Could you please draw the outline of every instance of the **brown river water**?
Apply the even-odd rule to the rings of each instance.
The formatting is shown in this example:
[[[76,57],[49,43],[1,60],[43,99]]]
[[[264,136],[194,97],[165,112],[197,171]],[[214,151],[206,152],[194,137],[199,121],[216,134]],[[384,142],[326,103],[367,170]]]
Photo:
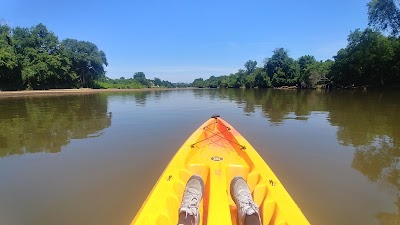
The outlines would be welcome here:
[[[383,225],[400,224],[400,91],[341,91],[253,90],[233,89],[201,90],[181,90],[86,94],[82,95],[35,97],[0,99],[0,225],[112,225],[129,225],[149,192],[174,154],[192,132],[213,114],[219,114],[245,137],[267,162],[312,224],[325,225]]]

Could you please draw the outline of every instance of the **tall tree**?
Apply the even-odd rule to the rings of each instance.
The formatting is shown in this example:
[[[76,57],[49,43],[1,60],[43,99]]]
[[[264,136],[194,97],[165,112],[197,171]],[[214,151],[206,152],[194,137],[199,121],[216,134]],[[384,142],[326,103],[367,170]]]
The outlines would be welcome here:
[[[22,88],[22,82],[20,74],[20,63],[18,63],[18,58],[16,53],[14,49],[14,45],[11,34],[11,28],[6,25],[0,25],[0,90],[14,90]]]
[[[193,88],[194,87],[198,87],[201,88],[205,87],[205,83],[203,79],[204,78],[199,78],[195,79],[192,83]]]
[[[332,78],[338,83],[346,86],[353,85],[357,86],[364,85],[378,85],[382,86],[395,80],[398,73],[398,70],[396,73],[395,48],[396,39],[390,39],[384,36],[380,32],[375,32],[369,28],[361,32],[358,28],[355,32],[351,32],[348,38],[348,44],[346,48],[340,50],[334,58],[335,62],[332,68]]]
[[[244,65],[246,69],[247,74],[249,74],[253,72],[257,65],[257,61],[248,60]]]
[[[298,60],[298,61],[300,68],[300,72],[304,72],[309,65],[314,64],[317,62],[314,56],[308,55],[304,55],[306,56],[301,56]]]
[[[368,15],[369,25],[384,31],[389,31],[393,35],[398,35],[400,32],[400,11],[399,7],[400,1],[398,0],[372,0],[367,4],[368,8]]]
[[[256,68],[254,72],[251,74],[249,75],[253,75],[254,73],[254,86],[261,88],[265,88],[273,86],[271,84],[271,83],[270,79],[265,71],[264,72],[262,68]]]
[[[144,73],[142,72],[135,72],[133,77],[135,81],[136,81],[141,84],[145,86],[149,86],[149,82],[146,78]]]
[[[264,64],[264,68],[271,80],[273,86],[295,85],[297,81],[299,74],[299,64],[295,61],[288,55],[288,51],[283,48],[278,48],[273,51],[273,55],[265,60]]]
[[[96,45],[90,42],[84,41],[80,41],[73,39],[66,39],[61,42],[61,46],[67,57],[71,59],[72,63],[72,68],[74,72],[77,76],[81,86],[86,87],[92,87],[94,84],[94,80],[101,78],[105,76],[105,71],[104,66],[107,66],[108,64],[105,53],[99,49]]]
[[[314,56],[306,55],[305,56],[301,56],[297,61],[299,65],[300,69],[300,71],[299,82],[302,87],[305,87],[310,85],[310,81],[309,76],[310,76],[309,69],[312,65],[316,64],[317,62]]]
[[[71,70],[71,61],[64,55],[60,49],[60,44],[56,35],[50,31],[43,24],[39,24],[29,29],[16,27],[13,31],[13,39],[15,43],[15,50],[18,55],[18,59],[22,64],[21,77],[25,87],[31,89],[44,89],[70,86],[70,81],[67,85],[65,82],[70,80]]]

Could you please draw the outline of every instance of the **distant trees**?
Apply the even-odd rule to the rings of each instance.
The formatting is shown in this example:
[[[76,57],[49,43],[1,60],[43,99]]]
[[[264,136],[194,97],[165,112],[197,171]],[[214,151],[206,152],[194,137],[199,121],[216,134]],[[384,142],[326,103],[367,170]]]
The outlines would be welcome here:
[[[237,88],[241,87],[252,88],[263,88],[287,86],[292,86],[297,85],[305,88],[314,87],[322,76],[323,77],[329,72],[332,62],[331,60],[324,62],[315,60],[314,56],[303,56],[296,60],[290,57],[287,50],[283,48],[278,48],[273,51],[273,55],[270,57],[265,59],[264,64],[260,67],[256,67],[257,61],[249,60],[244,64],[245,70],[240,69],[234,74],[219,76],[212,76],[208,79],[204,80],[200,78],[194,80],[191,86],[198,87],[207,87],[214,88],[218,87],[229,88]]]
[[[136,72],[135,74],[134,72],[133,78],[134,80],[142,85],[147,87],[150,86],[151,86],[149,81],[146,78],[144,73],[142,72]]]
[[[289,56],[288,50],[281,48],[274,49],[272,56],[265,59],[264,64],[260,67],[256,67],[258,62],[249,60],[244,64],[245,70],[241,69],[234,74],[218,76],[218,77],[213,76],[205,80],[201,78],[196,79],[191,85],[195,87],[212,87],[235,88],[241,87],[252,88],[257,87],[261,88],[268,87],[296,86],[300,88],[312,88],[320,85],[324,87],[329,87],[333,86],[342,87],[369,86],[377,86],[400,85],[400,34],[400,0],[371,0],[367,5],[368,9],[368,17],[369,25],[377,30],[390,32],[391,36],[388,37],[377,31],[368,28],[363,31],[357,29],[349,34],[347,47],[339,50],[335,56],[333,56],[334,60],[317,61],[314,56],[308,55],[302,56],[295,60]]]
[[[188,85],[189,84],[184,84],[182,83],[178,84],[174,84],[168,81],[162,80],[159,78],[155,77],[153,81],[150,80],[151,84],[152,82],[154,86],[159,87],[173,88],[180,87],[187,87]]]
[[[252,73],[256,67],[257,65],[257,61],[248,60],[244,65],[246,69],[248,74]]]
[[[60,42],[55,34],[47,29],[44,24],[39,24],[30,28],[22,28],[20,27],[12,28],[6,25],[0,25],[0,90],[46,89],[55,88],[78,88],[82,87],[95,88],[145,88],[154,86],[171,88],[176,87],[185,87],[189,84],[182,83],[176,84],[157,78],[153,80],[147,79],[143,72],[137,72],[130,78],[111,79],[105,76],[106,74],[105,68],[108,64],[106,54],[93,43],[86,41],[82,41],[68,38]]]
[[[400,38],[392,36],[388,37],[377,31],[368,28],[363,31],[359,29],[351,32],[348,37],[348,43],[346,47],[338,51],[333,60],[317,61],[314,56],[308,55],[302,56],[295,60],[289,56],[288,50],[281,48],[274,49],[272,56],[265,59],[264,64],[260,67],[256,67],[257,63],[256,61],[249,60],[244,64],[245,70],[240,69],[234,74],[219,76],[212,76],[208,79],[204,80],[200,78],[196,79],[191,85],[195,87],[210,87],[237,88],[241,87],[252,88],[256,87],[261,88],[289,86],[296,86],[299,88],[313,88],[319,86],[326,88],[329,87],[349,87],[366,86],[379,87],[400,85]]]
[[[99,50],[95,44],[88,42],[71,39],[64,40],[60,43],[57,36],[46,28],[44,24],[39,24],[30,28],[25,28],[17,27],[13,29],[6,25],[0,25],[0,90],[41,89],[57,88],[80,87],[93,87],[94,80],[105,76],[104,66],[107,66],[107,60],[104,52]]]
[[[195,79],[192,83],[192,86],[202,88],[206,86],[204,82],[203,78],[199,78]]]
[[[172,83],[168,81],[162,80],[159,78],[155,77],[154,80],[148,79],[147,80],[146,76],[144,72],[137,72],[132,76],[134,77],[130,78],[121,77],[118,79],[113,79],[106,77],[101,78],[95,82],[96,87],[99,88],[104,88],[127,89],[131,89],[150,88],[154,87],[161,88],[172,88],[181,87],[181,88],[190,86],[188,85],[190,84],[182,83]]]
[[[265,60],[264,64],[264,68],[271,80],[273,86],[291,86],[296,84],[299,76],[299,66],[293,58],[289,57],[288,51],[283,48],[278,48],[273,51],[273,55]]]

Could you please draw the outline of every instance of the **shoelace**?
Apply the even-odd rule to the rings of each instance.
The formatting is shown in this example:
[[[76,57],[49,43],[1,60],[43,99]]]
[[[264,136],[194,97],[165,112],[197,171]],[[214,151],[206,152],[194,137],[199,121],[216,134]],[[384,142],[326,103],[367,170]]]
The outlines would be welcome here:
[[[182,205],[181,209],[185,211],[186,215],[185,214],[186,218],[188,214],[190,215],[197,216],[198,212],[199,203],[200,203],[201,194],[198,190],[191,188],[189,188],[185,194],[184,196],[184,200],[182,201]]]
[[[246,191],[241,191],[237,194],[239,195],[238,201],[239,199],[240,211],[241,211],[246,214],[249,209],[255,210],[253,211],[258,212],[258,207],[254,202],[252,199],[251,195]]]

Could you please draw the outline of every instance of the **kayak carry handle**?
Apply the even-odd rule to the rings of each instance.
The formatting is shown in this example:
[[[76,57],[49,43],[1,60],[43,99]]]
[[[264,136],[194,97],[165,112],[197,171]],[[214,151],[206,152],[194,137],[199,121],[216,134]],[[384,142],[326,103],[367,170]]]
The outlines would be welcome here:
[[[217,114],[215,114],[210,117],[215,119],[221,116]]]

